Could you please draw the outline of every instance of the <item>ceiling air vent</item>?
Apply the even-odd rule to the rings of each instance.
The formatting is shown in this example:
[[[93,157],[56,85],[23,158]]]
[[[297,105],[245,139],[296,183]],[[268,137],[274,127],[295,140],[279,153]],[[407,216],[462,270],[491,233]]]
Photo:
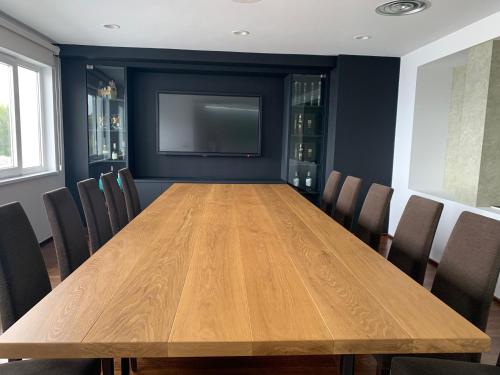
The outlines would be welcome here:
[[[381,5],[376,8],[376,12],[381,15],[390,16],[396,16],[409,15],[417,13],[422,11],[430,7],[431,5],[430,1],[426,0],[399,0],[395,1],[391,1],[387,3]]]

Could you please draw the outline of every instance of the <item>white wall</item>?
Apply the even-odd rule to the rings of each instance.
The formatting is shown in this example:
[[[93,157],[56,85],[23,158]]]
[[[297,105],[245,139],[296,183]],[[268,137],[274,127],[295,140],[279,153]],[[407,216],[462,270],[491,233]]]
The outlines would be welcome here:
[[[411,171],[409,179],[409,186],[418,191],[431,192],[437,192],[442,190],[445,165],[448,133],[448,120],[450,109],[450,103],[452,87],[452,68],[443,64],[431,64],[419,68],[418,75],[415,104],[415,117],[413,123],[411,166]]]
[[[0,184],[0,205],[14,201],[19,201],[25,210],[40,242],[51,237],[51,233],[42,200],[42,194],[48,191],[65,185],[64,169],[62,165],[62,146],[60,141],[62,138],[60,122],[61,117],[60,108],[59,62],[56,56],[59,48],[50,45],[47,41],[42,40],[39,36],[33,35],[33,40],[29,39],[30,32],[22,29],[22,27],[0,17],[0,50],[7,53],[16,53],[52,67],[52,73],[55,78],[54,93],[54,106],[56,133],[54,139],[58,160],[55,173],[22,181],[5,184]]]
[[[435,60],[500,36],[500,12],[499,12],[412,52],[402,57],[401,64],[397,119],[395,141],[393,176],[393,186],[395,190],[391,205],[390,220],[390,232],[393,233],[408,199],[410,195],[416,194],[440,201],[445,205],[434,243],[431,255],[432,259],[440,261],[444,247],[454,225],[460,213],[465,210],[474,212],[500,220],[500,214],[468,206],[441,198],[412,191],[408,187],[410,166],[413,120],[417,75],[417,70],[419,66]],[[500,298],[500,285],[497,285],[496,296]]]

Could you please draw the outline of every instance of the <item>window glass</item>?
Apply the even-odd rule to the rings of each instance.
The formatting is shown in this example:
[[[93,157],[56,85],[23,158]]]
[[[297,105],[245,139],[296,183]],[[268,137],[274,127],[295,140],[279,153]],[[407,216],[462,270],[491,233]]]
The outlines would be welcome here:
[[[41,120],[40,107],[40,103],[39,72],[20,66],[18,68],[19,96],[19,105],[21,130],[22,160],[23,168],[43,166],[40,118]]]
[[[0,170],[14,167],[16,166],[15,137],[15,128],[13,100],[13,71],[12,66],[0,62]]]

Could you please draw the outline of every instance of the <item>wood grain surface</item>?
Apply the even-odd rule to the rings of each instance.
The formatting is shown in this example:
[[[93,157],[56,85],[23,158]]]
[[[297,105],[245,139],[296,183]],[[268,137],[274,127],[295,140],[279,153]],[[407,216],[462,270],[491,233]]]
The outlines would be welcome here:
[[[490,338],[476,328],[286,185],[204,184],[175,184],[0,337],[0,358],[155,357],[195,357],[396,353],[481,352],[489,350]]]

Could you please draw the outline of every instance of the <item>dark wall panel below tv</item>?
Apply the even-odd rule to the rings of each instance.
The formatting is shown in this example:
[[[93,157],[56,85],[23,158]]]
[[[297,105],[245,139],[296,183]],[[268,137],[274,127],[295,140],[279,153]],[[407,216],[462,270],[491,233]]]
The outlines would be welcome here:
[[[130,161],[132,172],[138,178],[156,177],[181,178],[198,178],[236,180],[279,180],[281,171],[283,99],[283,77],[269,75],[257,76],[253,75],[207,74],[191,74],[136,70],[130,69],[128,79],[130,98],[129,102],[131,110],[129,114],[130,144],[133,157]],[[158,91],[195,92],[213,94],[222,93],[232,95],[254,95],[262,97],[262,120],[261,131],[262,153],[260,157],[207,157],[158,154],[156,145],[157,95]]]

